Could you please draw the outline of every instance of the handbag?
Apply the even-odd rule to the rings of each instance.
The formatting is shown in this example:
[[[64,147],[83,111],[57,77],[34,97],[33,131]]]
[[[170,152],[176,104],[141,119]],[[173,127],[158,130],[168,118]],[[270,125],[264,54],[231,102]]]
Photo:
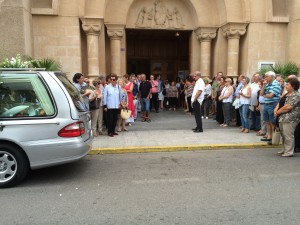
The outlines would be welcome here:
[[[272,137],[272,145],[279,145],[280,141],[280,136],[281,138],[280,132],[278,127],[274,129]]]
[[[122,119],[126,120],[130,118],[132,111],[127,109],[121,109],[121,111],[120,115]]]
[[[100,107],[101,99],[100,98],[96,98],[95,100],[89,102],[89,109],[92,110],[99,109]]]

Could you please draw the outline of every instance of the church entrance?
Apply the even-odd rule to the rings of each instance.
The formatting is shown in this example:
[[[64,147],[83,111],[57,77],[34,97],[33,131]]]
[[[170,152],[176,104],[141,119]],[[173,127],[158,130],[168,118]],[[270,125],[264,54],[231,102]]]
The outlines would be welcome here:
[[[152,30],[126,29],[127,51],[127,72],[138,74],[145,73],[149,79],[150,74],[157,75],[161,75],[162,80],[167,79],[170,81],[174,80],[175,81],[178,76],[182,78],[189,74],[189,67],[190,63],[189,58],[189,45],[191,33],[193,31],[165,30]]]

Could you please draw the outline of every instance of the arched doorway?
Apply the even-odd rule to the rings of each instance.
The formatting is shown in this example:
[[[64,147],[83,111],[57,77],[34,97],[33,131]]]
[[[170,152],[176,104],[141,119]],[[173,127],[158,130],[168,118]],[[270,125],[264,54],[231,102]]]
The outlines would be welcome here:
[[[152,30],[130,29],[126,29],[127,47],[126,46],[127,54],[127,71],[130,73],[137,73],[135,74],[145,73],[148,77],[150,74],[157,75],[161,75],[162,79],[175,80],[178,76],[182,78],[189,74],[189,42],[192,31],[166,30]]]

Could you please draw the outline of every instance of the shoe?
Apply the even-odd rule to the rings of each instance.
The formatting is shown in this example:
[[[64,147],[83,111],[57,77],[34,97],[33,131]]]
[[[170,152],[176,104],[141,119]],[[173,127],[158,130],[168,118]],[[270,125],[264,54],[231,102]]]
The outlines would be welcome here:
[[[226,124],[224,124],[223,127],[228,127],[228,125]]]
[[[263,138],[259,140],[263,141],[271,141],[273,139],[265,138]]]
[[[197,133],[203,132],[203,130],[195,130],[192,132]]]
[[[119,134],[115,132],[111,133],[114,135],[118,135]]]
[[[201,116],[202,119],[205,119],[203,118],[205,117]]]
[[[113,133],[109,133],[108,136],[113,137],[114,137]]]
[[[205,117],[205,119],[208,119],[208,117]]]
[[[175,111],[177,109],[174,108],[173,110]]]
[[[119,128],[118,127],[117,132],[121,132],[121,128]]]
[[[245,133],[249,133],[249,129],[246,129],[242,132]]]
[[[293,157],[293,154],[285,153],[280,156],[284,157]]]
[[[245,130],[245,128],[242,128],[240,132],[242,132],[242,134]]]
[[[285,154],[284,153],[284,151],[281,151],[276,153],[279,155]]]
[[[169,112],[170,111],[173,109],[169,108]]]
[[[198,127],[191,129],[194,131],[199,130],[196,128]]]
[[[272,140],[271,140],[267,142],[268,145],[272,145]]]
[[[128,129],[127,128],[123,128],[122,131],[128,131]]]

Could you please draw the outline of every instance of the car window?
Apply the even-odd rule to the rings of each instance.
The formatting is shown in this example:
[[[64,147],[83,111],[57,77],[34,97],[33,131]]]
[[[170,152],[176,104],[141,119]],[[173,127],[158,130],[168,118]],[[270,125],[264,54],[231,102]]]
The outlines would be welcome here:
[[[55,112],[54,105],[47,89],[44,83],[39,76],[35,73],[17,74],[11,73],[5,74],[1,73],[0,76],[0,119],[5,118],[33,117],[46,117],[53,116]]]
[[[80,93],[76,87],[72,84],[65,74],[61,73],[55,73],[55,74],[57,77],[62,83],[63,84],[70,95],[73,101],[75,106],[76,106],[77,110],[83,112],[88,111],[88,110],[82,97]]]

